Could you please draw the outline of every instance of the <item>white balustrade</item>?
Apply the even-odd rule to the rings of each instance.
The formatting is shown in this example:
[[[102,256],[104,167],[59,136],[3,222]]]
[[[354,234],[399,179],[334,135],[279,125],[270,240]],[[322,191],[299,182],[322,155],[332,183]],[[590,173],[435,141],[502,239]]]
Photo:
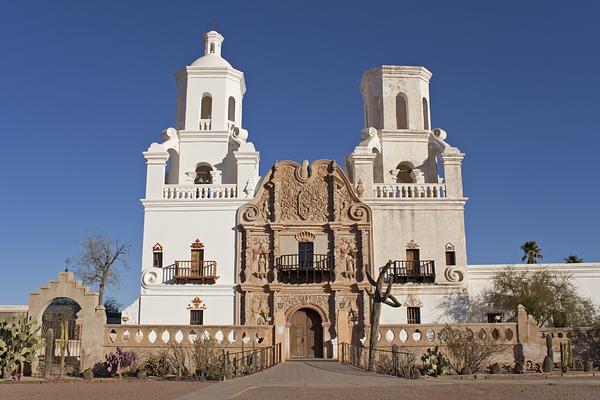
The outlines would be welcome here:
[[[199,124],[199,130],[202,131],[211,130],[211,119],[200,119]]]
[[[246,347],[244,348],[266,347],[274,344],[273,327],[269,325],[254,326],[244,325],[215,325],[211,326],[199,325],[105,325],[103,332],[103,346],[107,349],[112,349],[116,346],[130,348],[153,348],[168,347],[172,345],[191,346],[198,340],[215,340],[215,345],[231,348]]]
[[[215,185],[207,184],[185,185],[170,185],[168,184],[163,186],[163,199],[174,200],[201,200],[234,199],[238,197],[236,184],[227,184]]]
[[[374,184],[373,194],[372,198],[388,198],[405,199],[438,198],[446,198],[446,186],[442,183],[427,183],[423,184],[411,183],[400,183],[398,184]]]

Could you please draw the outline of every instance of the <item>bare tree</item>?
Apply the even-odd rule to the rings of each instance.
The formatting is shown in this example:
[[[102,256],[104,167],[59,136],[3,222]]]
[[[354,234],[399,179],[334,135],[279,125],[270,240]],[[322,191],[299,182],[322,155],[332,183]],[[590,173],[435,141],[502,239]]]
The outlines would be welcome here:
[[[397,308],[401,306],[400,302],[391,294],[393,280],[391,276],[387,283],[387,289],[383,293],[383,285],[385,280],[385,276],[390,267],[392,262],[388,260],[388,263],[382,268],[376,281],[371,277],[368,271],[366,271],[366,275],[370,284],[373,286],[373,290],[366,290],[372,300],[371,315],[371,322],[369,342],[369,358],[368,369],[373,372],[375,368],[375,360],[378,337],[378,333],[380,320],[381,308],[381,303]]]
[[[481,336],[467,329],[463,330],[458,329],[446,324],[444,329],[446,333],[445,343],[447,356],[451,366],[457,374],[466,374],[479,372],[488,362],[511,347],[509,344],[501,343],[493,338],[492,335],[485,335]]]
[[[75,260],[75,274],[84,284],[98,287],[99,299],[99,304],[103,304],[103,298],[107,285],[114,285],[119,283],[120,279],[120,269],[127,269],[128,265],[124,258],[128,253],[131,246],[129,242],[120,243],[118,240],[113,240],[101,235],[93,235],[86,238],[81,244],[81,253]]]

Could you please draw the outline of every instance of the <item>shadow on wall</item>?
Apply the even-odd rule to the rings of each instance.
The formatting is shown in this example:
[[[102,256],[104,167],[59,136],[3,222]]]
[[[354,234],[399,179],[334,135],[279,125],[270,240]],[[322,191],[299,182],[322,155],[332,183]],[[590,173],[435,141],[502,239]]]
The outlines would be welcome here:
[[[476,295],[470,296],[466,293],[456,292],[443,297],[439,305],[442,311],[441,316],[436,321],[436,323],[458,323],[481,322],[486,322],[487,313],[490,312],[488,300],[483,292]]]

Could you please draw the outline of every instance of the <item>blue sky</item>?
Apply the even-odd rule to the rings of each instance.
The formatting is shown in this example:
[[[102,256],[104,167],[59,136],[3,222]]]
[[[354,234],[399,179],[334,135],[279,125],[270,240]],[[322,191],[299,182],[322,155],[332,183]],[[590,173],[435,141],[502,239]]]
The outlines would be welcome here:
[[[542,248],[545,262],[556,262],[573,252],[588,261],[600,261],[598,224],[600,219],[597,149],[600,145],[596,118],[600,113],[600,56],[597,23],[600,7],[591,2],[515,1],[492,2],[404,1],[377,2],[147,1],[58,2],[5,1],[0,6],[0,118],[4,139],[0,151],[5,171],[0,197],[0,239],[2,246],[0,304],[26,303],[28,294],[64,269],[64,260],[78,253],[78,240],[96,232],[133,243],[122,285],[108,292],[126,305],[138,295],[143,214],[139,201],[145,189],[145,165],[141,152],[158,139],[162,129],[173,125],[175,108],[174,73],[202,54],[202,37],[213,19],[224,36],[223,55],[246,75],[247,91],[244,101],[244,124],[261,155],[262,173],[276,160],[334,158],[341,163],[357,142],[362,123],[362,104],[358,86],[363,71],[381,64],[424,65],[433,72],[431,87],[432,125],[448,131],[448,141],[466,153],[463,169],[465,193],[470,199],[465,212],[469,263],[513,263],[520,260],[520,243],[536,239]]]

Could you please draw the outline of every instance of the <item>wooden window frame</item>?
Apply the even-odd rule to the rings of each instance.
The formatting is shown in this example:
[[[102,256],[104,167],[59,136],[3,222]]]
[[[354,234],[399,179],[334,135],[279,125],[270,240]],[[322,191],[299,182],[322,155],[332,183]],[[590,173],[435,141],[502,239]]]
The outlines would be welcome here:
[[[447,266],[455,266],[456,264],[456,252],[453,250],[447,250],[445,253],[445,261]]]
[[[195,326],[201,326],[205,324],[203,324],[204,310],[196,310],[192,309],[191,311],[190,309],[190,325]]]
[[[421,307],[407,307],[407,323],[410,324],[421,324]]]

